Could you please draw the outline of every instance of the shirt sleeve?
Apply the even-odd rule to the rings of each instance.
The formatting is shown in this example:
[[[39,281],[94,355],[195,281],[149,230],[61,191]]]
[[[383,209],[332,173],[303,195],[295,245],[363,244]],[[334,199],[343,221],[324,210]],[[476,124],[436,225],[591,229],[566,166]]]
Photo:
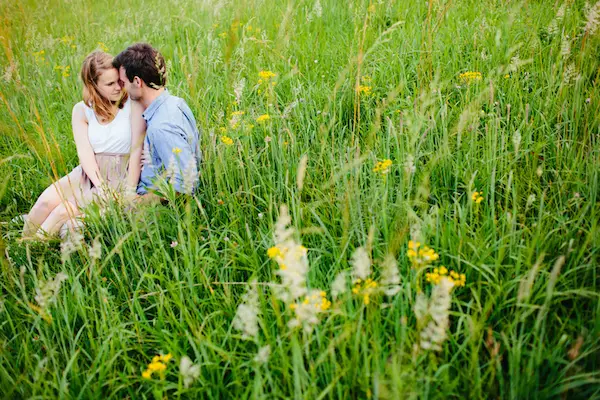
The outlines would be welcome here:
[[[161,169],[166,169],[169,178],[175,190],[180,193],[184,193],[184,174],[189,173],[187,170],[193,161],[196,168],[194,151],[181,124],[176,124],[169,122],[162,122],[156,126],[150,126],[147,133],[156,157],[160,162]]]

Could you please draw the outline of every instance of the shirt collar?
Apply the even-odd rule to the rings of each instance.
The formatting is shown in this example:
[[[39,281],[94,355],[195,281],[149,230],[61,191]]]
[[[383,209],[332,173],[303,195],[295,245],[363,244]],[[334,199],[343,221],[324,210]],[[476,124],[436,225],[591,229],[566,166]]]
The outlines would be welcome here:
[[[156,98],[153,101],[147,108],[142,115],[142,116],[147,123],[153,116],[159,107],[162,105],[169,95],[169,91],[165,88],[165,90]]]

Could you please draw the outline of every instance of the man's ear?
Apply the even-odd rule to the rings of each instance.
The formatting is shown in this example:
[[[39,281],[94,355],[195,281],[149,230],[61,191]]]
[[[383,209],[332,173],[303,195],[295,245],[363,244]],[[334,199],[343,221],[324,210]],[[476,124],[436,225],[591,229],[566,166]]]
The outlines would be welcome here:
[[[142,87],[142,85],[143,81],[137,76],[135,76],[133,80],[134,85],[137,87]]]

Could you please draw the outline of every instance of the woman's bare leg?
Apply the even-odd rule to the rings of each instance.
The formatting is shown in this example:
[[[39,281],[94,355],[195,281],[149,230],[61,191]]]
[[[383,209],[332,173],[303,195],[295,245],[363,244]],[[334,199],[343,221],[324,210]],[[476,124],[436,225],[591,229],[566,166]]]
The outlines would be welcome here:
[[[37,200],[26,218],[23,230],[23,236],[31,236],[38,230],[53,211],[58,206],[68,198],[80,184],[80,179],[76,176],[70,174],[62,178],[48,187],[44,191]]]
[[[48,234],[53,235],[59,232],[62,225],[80,215],[82,213],[77,206],[70,201],[66,201],[55,207],[45,220],[40,227],[41,234],[45,233]]]

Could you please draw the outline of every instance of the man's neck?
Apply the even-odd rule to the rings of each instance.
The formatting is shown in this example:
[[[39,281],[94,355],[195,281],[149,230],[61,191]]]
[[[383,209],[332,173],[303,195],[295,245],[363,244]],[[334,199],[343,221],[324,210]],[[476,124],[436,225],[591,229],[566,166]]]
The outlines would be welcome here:
[[[141,104],[143,105],[144,109],[148,108],[151,103],[164,92],[165,88],[163,87],[157,90],[148,88],[147,87],[146,92],[141,100]]]

